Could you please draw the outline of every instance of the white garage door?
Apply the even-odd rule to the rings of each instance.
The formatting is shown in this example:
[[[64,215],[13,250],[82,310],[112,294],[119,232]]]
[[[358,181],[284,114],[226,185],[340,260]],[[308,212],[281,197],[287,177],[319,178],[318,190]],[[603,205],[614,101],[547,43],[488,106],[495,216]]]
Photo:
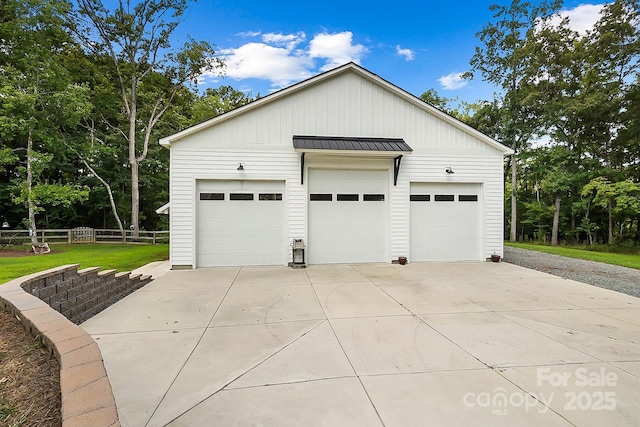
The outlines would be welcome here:
[[[286,260],[285,234],[284,181],[250,181],[246,180],[228,181],[207,181],[197,181],[197,217],[196,250],[197,267],[253,265],[284,265]]]
[[[309,217],[308,262],[314,264],[372,262],[386,262],[388,249],[388,194],[389,180],[387,171],[336,170],[309,169]]]
[[[410,200],[411,224],[411,261],[443,261],[482,260],[483,235],[482,216],[482,188],[480,184],[450,184],[412,183]]]

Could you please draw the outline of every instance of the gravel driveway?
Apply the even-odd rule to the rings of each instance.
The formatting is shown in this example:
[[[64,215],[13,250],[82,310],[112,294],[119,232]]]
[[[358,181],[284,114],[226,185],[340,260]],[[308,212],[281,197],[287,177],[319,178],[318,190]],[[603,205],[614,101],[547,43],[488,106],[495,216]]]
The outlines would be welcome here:
[[[569,258],[541,252],[505,246],[504,251],[504,261],[517,265],[577,281],[627,294],[636,297],[640,297],[640,270],[591,261]]]

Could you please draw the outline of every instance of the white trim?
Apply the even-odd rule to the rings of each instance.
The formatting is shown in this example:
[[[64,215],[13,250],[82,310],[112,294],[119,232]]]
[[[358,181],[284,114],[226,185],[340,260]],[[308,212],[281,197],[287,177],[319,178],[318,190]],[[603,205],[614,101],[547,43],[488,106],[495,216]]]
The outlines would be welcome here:
[[[505,156],[514,154],[514,151],[484,134],[438,109],[354,63],[351,62],[298,83],[238,108],[159,140],[159,144],[166,148],[170,148],[172,144],[187,136],[232,118],[268,104],[281,98],[346,72],[353,72],[396,95],[426,112],[446,122],[481,141],[500,152]]]
[[[171,202],[169,202],[159,208],[155,211],[158,215],[159,214],[169,215],[170,213]]]

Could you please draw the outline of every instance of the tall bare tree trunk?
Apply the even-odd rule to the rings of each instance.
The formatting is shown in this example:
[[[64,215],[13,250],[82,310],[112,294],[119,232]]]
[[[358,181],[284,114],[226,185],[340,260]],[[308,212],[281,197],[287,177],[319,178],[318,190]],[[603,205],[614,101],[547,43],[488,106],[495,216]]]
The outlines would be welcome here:
[[[551,244],[553,246],[558,246],[559,219],[560,213],[561,200],[561,196],[558,192],[555,197],[555,207],[552,227]]]
[[[139,165],[137,159],[133,158],[130,162],[131,168],[131,193],[132,197],[131,210],[131,223],[133,235],[137,236],[139,232],[139,203],[140,199],[139,186]]]
[[[613,243],[613,217],[612,212],[613,208],[611,199],[608,202],[608,243],[611,244]]]
[[[83,157],[81,160],[93,175],[100,181],[107,191],[107,192],[112,210],[113,215],[117,222],[118,226],[124,240],[124,230],[123,225],[119,216],[113,195],[112,189],[108,183],[101,177],[95,171]]]
[[[26,180],[27,188],[27,197],[28,217],[30,236],[32,245],[38,245],[35,215],[35,209],[36,209],[32,187],[33,187],[33,172],[32,168],[33,156],[33,143],[31,129],[28,134],[27,145],[27,176]]]
[[[137,108],[136,90],[137,82],[133,77],[132,82],[129,121],[129,161],[131,168],[131,223],[133,234],[134,236],[138,236],[139,228],[139,204],[140,200],[139,187],[139,163],[136,151],[136,130]]]
[[[510,241],[513,242],[517,241],[517,202],[516,187],[517,173],[516,156],[514,152],[511,157],[511,211],[510,234]]]
[[[592,226],[593,225],[589,224],[586,231],[587,232],[588,242],[589,245],[593,245],[593,239]],[[585,216],[587,223],[590,223],[589,216],[590,214],[590,201],[587,205]]]

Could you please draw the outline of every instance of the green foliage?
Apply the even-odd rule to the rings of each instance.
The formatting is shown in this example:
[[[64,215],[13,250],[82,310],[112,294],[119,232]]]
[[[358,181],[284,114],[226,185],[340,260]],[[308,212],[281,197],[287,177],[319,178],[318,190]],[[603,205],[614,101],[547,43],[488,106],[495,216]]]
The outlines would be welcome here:
[[[71,208],[74,204],[86,201],[89,195],[89,188],[68,184],[54,184],[42,183],[32,187],[30,195],[25,186],[21,185],[21,192],[13,198],[15,203],[26,203],[28,197],[31,197],[37,206],[36,213],[44,211],[44,206],[62,206],[66,208]]]
[[[521,222],[526,225],[532,226],[534,230],[534,239],[541,242],[546,241],[546,235],[549,231],[551,227],[551,222],[554,212],[554,206],[548,206],[541,202],[524,202],[524,218]]]
[[[495,99],[492,101],[479,101],[473,104],[467,116],[462,120],[479,131],[493,138],[498,141],[504,141],[505,137],[505,117],[500,99]]]
[[[432,88],[421,94],[420,99],[428,103],[433,106],[438,108],[444,111],[448,111],[450,110],[449,106],[451,99],[439,95],[437,91],[433,88]]]
[[[515,0],[507,6],[491,5],[490,10],[494,12],[493,21],[484,26],[477,34],[481,46],[476,47],[474,56],[469,60],[473,71],[480,72],[484,80],[493,84],[501,89],[499,96],[502,113],[504,117],[503,135],[499,139],[516,151],[528,145],[529,139],[534,132],[535,124],[531,121],[536,117],[530,113],[529,105],[526,101],[528,95],[526,80],[534,65],[532,63],[531,37],[535,32],[539,22],[557,11],[560,7],[561,1],[544,1],[536,6],[526,1]],[[469,72],[467,78],[473,77],[473,73]]]
[[[516,154],[528,147],[538,128],[538,116],[532,104],[528,100],[530,93],[528,77],[536,67],[532,57],[534,53],[531,46],[531,39],[536,33],[539,23],[557,11],[562,3],[558,0],[543,1],[536,5],[526,1],[514,0],[507,6],[491,5],[490,10],[494,12],[493,19],[477,35],[481,45],[475,48],[475,53],[469,62],[473,70],[465,74],[465,78],[473,78],[473,72],[479,72],[485,81],[492,83],[500,89],[493,104],[485,106],[491,109],[494,127],[494,131],[489,134],[515,151],[510,160],[510,176],[512,192],[510,196],[510,240],[515,241],[517,237],[518,207],[518,168]]]
[[[461,100],[458,97],[454,98],[449,98],[439,95],[435,89],[431,88],[420,96],[420,99],[450,115],[455,118],[472,126],[477,128],[482,126],[480,123],[475,121],[474,118],[478,118],[485,114],[480,112],[486,103],[482,101],[471,103]]]
[[[640,184],[629,180],[615,182],[613,183],[604,177],[598,177],[593,179],[583,187],[582,194],[583,198],[589,198],[594,205],[608,210],[613,218],[624,225],[628,218],[632,218],[640,212]]]
[[[79,26],[73,30],[88,55],[109,60],[98,71],[105,74],[104,81],[115,81],[119,108],[111,110],[115,117],[101,117],[126,161],[120,164],[121,174],[124,164],[130,174],[129,188],[130,194],[130,224],[135,231],[139,230],[141,217],[141,191],[144,187],[140,174],[140,165],[156,152],[149,147],[156,128],[172,106],[177,96],[190,84],[194,85],[204,72],[212,72],[223,65],[208,42],[189,40],[182,46],[176,49],[172,47],[174,33],[188,7],[188,0],[155,0],[141,1],[134,4],[120,3],[111,10],[100,1],[90,0],[78,0],[75,21]],[[85,162],[93,161],[93,155],[81,154]],[[101,145],[111,144],[111,138],[101,138]],[[106,180],[101,176],[103,186],[111,193]],[[93,121],[89,128],[92,135],[96,128]],[[94,173],[100,174],[95,168]]]
[[[156,215],[154,210],[168,200],[168,151],[150,142],[248,103],[256,98],[226,85],[198,96],[192,89],[201,72],[221,70],[222,65],[208,43],[192,40],[175,46],[173,34],[187,10],[188,0],[159,0],[112,3],[83,0],[74,3],[64,0],[6,0],[0,3],[0,200],[2,219],[16,225],[29,215],[27,208],[38,213],[38,225],[69,227],[77,225],[112,228],[118,226],[108,196],[113,198],[117,214],[146,229],[166,227],[166,217]],[[491,7],[494,17],[478,34],[479,44],[471,61],[472,70],[464,76],[472,79],[474,73],[499,89],[494,99],[468,103],[442,96],[430,88],[420,98],[517,151],[518,157],[508,159],[506,175],[512,175],[505,187],[505,211],[511,215],[510,231],[523,239],[547,239],[556,215],[556,239],[594,244],[610,240],[640,243],[640,24],[638,0],[616,0],[605,4],[601,20],[586,34],[574,32],[565,21],[558,25],[547,19],[557,11],[561,3],[553,0],[539,2],[517,1]]]
[[[91,106],[88,97],[88,87],[73,81],[61,58],[72,43],[72,39],[64,27],[65,17],[69,13],[70,3],[61,0],[25,1],[7,0],[1,5],[0,38],[3,44],[0,50],[0,63],[3,71],[0,75],[0,86],[3,96],[0,105],[0,128],[2,164],[16,167],[9,167],[7,179],[14,188],[14,202],[24,203],[28,213],[30,227],[36,229],[35,214],[43,211],[45,204],[69,207],[75,202],[82,201],[87,190],[72,191],[78,186],[70,182],[59,184],[67,170],[65,148],[68,130],[76,126],[89,113]],[[63,180],[73,181],[75,177],[68,174]],[[71,197],[65,200],[59,198]]]
[[[0,167],[3,167],[14,164],[18,161],[18,157],[16,156],[11,148],[7,147],[4,147],[0,148]]]
[[[168,245],[133,245],[111,244],[94,244],[88,245],[78,244],[76,245],[51,245],[52,252],[45,255],[34,255],[29,257],[5,258],[0,258],[0,284],[28,274],[68,264],[80,263],[80,268],[94,267],[99,266],[105,269],[116,269],[120,271],[130,271],[154,261],[166,260],[168,256]]]
[[[512,174],[518,181],[506,186],[514,191],[517,201],[514,207],[506,197],[504,210],[512,215],[510,226],[518,223],[518,238],[539,240],[551,230],[551,242],[561,240],[595,244],[599,242],[632,240],[640,244],[640,210],[637,187],[640,182],[640,91],[640,4],[635,0],[616,0],[604,5],[601,18],[592,30],[582,34],[572,30],[567,20],[552,19],[560,2],[531,3],[517,0],[505,6],[492,6],[495,18],[478,33],[480,44],[471,62],[473,70],[502,89],[491,102],[484,103],[469,120],[471,125],[518,151],[518,161],[510,160],[510,165],[517,168]],[[549,216],[549,209],[553,209],[554,216]]]
[[[191,89],[203,71],[215,72],[223,66],[208,43],[189,39],[183,46],[174,44],[173,33],[187,12],[188,0],[135,1],[116,4],[90,1],[72,2],[64,0],[4,0],[0,5],[0,161],[0,220],[7,220],[11,226],[26,224],[29,210],[39,215],[34,219],[38,227],[63,228],[83,225],[104,228],[118,228],[110,203],[111,195],[119,216],[125,218],[138,212],[140,226],[146,229],[167,228],[167,218],[156,214],[155,209],[168,201],[168,151],[153,143],[159,138],[251,101],[252,97],[228,86],[209,91],[199,98]],[[139,187],[138,208],[133,207],[132,192]],[[133,179],[133,168],[138,168],[138,177]]]
[[[192,108],[193,113],[191,123],[197,124],[234,109],[247,104],[256,99],[250,94],[237,90],[230,86],[221,86],[218,88],[207,88],[204,94],[196,99],[193,103]]]

